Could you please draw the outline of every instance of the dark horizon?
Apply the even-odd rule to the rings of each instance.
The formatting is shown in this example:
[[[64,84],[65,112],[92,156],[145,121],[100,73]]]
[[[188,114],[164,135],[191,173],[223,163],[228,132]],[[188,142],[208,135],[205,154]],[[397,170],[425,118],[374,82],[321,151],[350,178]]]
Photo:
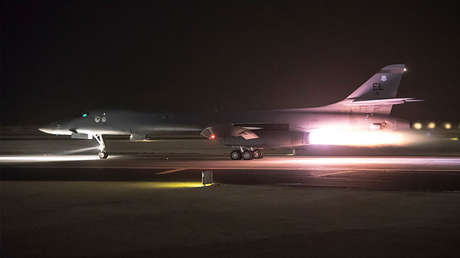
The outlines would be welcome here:
[[[396,63],[405,63],[409,70],[402,80],[398,96],[419,98],[426,101],[394,107],[392,115],[409,120],[460,120],[456,112],[460,107],[457,70],[460,62],[458,46],[460,42],[457,4],[396,3],[381,3],[349,5],[320,3],[306,6],[293,6],[250,3],[218,7],[187,4],[179,6],[154,4],[137,6],[112,1],[110,4],[81,2],[30,2],[24,3],[5,3],[6,21],[3,28],[2,55],[5,78],[2,84],[2,125],[29,125],[57,120],[63,117],[93,109],[104,108],[128,109],[149,112],[166,111],[255,110],[315,106],[329,104],[345,97],[383,66]]]

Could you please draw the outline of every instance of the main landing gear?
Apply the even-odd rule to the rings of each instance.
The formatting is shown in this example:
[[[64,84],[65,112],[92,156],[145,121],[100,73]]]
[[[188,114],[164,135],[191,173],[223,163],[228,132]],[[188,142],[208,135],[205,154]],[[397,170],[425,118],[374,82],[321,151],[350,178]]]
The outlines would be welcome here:
[[[107,159],[109,155],[107,151],[106,150],[104,141],[102,135],[93,135],[94,139],[99,143],[99,148],[100,152],[98,153],[98,157],[101,159]]]
[[[264,154],[262,149],[252,149],[254,148],[247,149],[243,149],[241,146],[239,150],[233,150],[230,154],[230,158],[233,160],[239,160],[241,159],[246,160],[259,159],[263,158]]]

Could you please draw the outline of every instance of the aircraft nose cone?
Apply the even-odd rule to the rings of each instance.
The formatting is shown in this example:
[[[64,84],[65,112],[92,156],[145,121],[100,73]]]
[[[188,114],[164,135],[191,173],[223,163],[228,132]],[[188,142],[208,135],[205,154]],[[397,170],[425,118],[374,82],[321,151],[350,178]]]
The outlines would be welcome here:
[[[52,133],[50,129],[45,127],[38,128],[38,130],[42,132],[44,133],[51,134],[52,134]]]
[[[59,129],[58,125],[56,124],[50,124],[42,126],[41,126],[38,130],[44,133],[51,134],[57,134],[57,132]]]

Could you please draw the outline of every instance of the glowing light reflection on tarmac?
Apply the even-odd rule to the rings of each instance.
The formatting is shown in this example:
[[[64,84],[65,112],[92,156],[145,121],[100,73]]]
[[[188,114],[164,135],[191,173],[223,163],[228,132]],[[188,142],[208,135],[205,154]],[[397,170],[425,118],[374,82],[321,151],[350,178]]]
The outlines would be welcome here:
[[[202,183],[200,182],[148,182],[146,183],[139,183],[139,185],[145,188],[162,188],[166,189],[181,188],[195,188],[204,187]]]
[[[95,155],[9,155],[5,156],[0,156],[0,162],[2,163],[15,162],[47,162],[68,161],[76,161],[95,160],[99,160],[99,158]],[[114,157],[109,157],[112,158]]]

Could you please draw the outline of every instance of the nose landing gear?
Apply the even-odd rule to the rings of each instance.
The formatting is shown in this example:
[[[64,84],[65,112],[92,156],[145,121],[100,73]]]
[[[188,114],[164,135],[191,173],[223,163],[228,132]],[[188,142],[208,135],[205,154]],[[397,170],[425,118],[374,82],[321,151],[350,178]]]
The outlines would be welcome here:
[[[101,151],[98,153],[98,157],[101,159],[107,159],[108,155],[109,154],[105,151]]]
[[[98,153],[98,157],[101,159],[107,159],[109,155],[107,151],[106,150],[104,141],[102,135],[93,135],[93,136],[99,144],[99,148],[100,152]]]

